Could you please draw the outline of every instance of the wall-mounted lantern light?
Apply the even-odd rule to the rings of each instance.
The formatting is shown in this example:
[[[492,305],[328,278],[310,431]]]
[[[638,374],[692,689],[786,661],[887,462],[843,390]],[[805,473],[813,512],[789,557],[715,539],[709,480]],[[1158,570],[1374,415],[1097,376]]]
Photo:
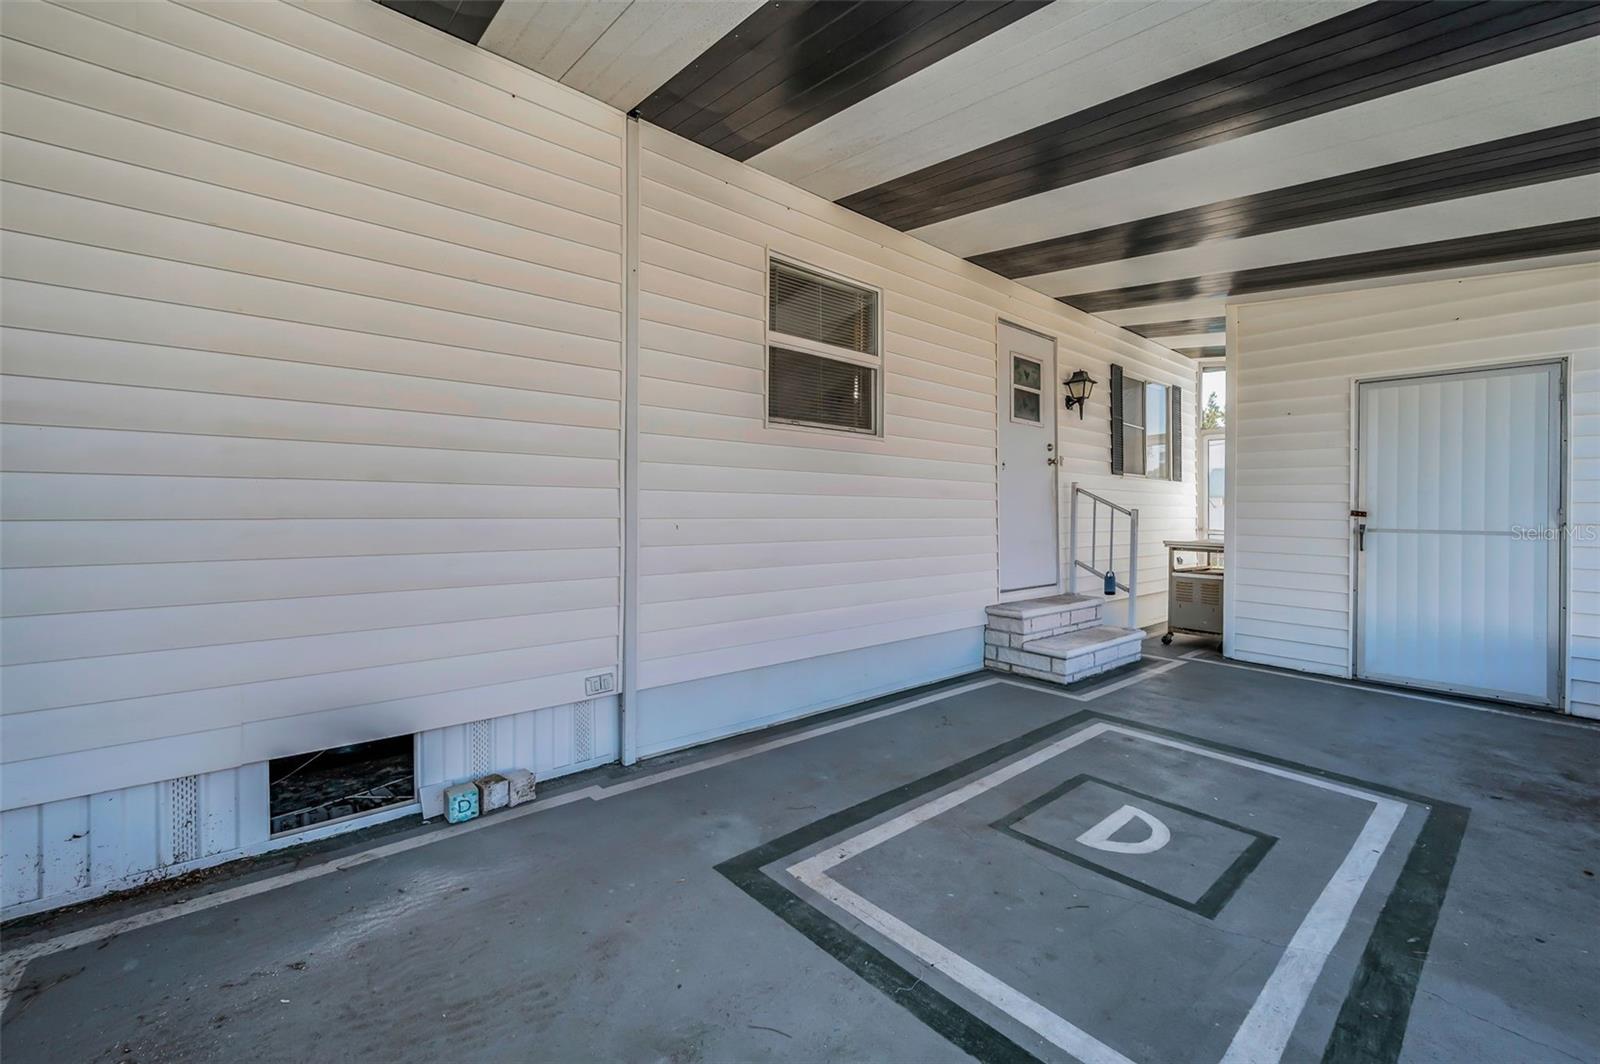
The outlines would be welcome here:
[[[1081,421],[1089,397],[1096,383],[1085,370],[1079,369],[1063,382],[1066,409],[1077,407]]]

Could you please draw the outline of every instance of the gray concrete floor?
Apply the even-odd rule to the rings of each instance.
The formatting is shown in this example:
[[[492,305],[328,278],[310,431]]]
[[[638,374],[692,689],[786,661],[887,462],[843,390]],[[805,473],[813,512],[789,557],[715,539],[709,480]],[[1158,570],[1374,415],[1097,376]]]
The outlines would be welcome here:
[[[1135,1062],[1218,1061],[1251,1016],[1288,945],[1356,845],[1373,803],[1306,783],[1307,774],[1379,790],[1404,810],[1293,1025],[1283,1059],[1523,1062],[1600,1060],[1600,781],[1600,731],[1193,660],[1161,672],[1170,652],[1149,643],[1140,680],[1084,701],[1001,682],[692,772],[669,773],[815,729],[815,721],[545,788],[546,798],[598,786],[593,796],[461,834],[420,827],[378,841],[430,836],[434,843],[32,960],[5,1010],[0,1045],[6,1064],[73,1061],[656,1061],[1074,1059],[1025,1018],[1034,1005]],[[933,969],[913,948],[785,870],[950,794],[949,806],[831,870],[837,883],[1033,1004],[999,1004],[961,971]],[[250,880],[224,876],[189,891],[132,899],[6,929],[8,951]],[[1079,836],[1126,800],[1168,824],[1172,843],[1147,857],[1087,850]],[[1108,718],[1130,725],[1044,758],[1040,751]],[[377,844],[363,837],[304,858],[314,865]],[[882,702],[824,719],[842,724],[893,704]],[[245,874],[267,883],[291,866],[282,863]]]

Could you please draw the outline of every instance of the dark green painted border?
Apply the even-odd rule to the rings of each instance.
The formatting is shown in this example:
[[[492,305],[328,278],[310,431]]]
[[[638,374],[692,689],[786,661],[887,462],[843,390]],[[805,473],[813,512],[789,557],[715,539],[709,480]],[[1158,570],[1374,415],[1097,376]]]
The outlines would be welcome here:
[[[1038,1061],[1031,1052],[946,996],[764,872],[763,868],[1082,724],[1097,719],[1371,791],[1428,808],[1428,815],[1368,940],[1322,1058],[1325,1064],[1393,1064],[1399,1057],[1413,999],[1470,813],[1467,808],[1368,781],[1135,721],[1083,710],[1028,732],[906,784],[822,818],[716,865],[717,872],[963,1051],[980,1060],[996,1062]]]
[[[1278,839],[1272,836],[1210,814],[1163,800],[1089,774],[1081,774],[1067,780],[989,825],[1019,841],[1205,918],[1213,920]],[[1114,870],[1091,859],[1054,846],[1017,828],[1015,824],[1088,781],[1113,790],[1221,826],[1250,837],[1252,841],[1199,898],[1193,901],[1162,891],[1147,883]]]

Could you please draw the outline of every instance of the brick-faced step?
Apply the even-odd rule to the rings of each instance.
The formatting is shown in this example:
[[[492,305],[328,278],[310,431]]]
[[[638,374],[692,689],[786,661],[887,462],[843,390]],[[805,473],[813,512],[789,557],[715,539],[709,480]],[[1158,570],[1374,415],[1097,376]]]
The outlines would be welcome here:
[[[1069,683],[1139,661],[1144,632],[1138,629],[1100,625],[1040,638],[1030,638],[1018,647],[985,642],[985,666],[991,669]]]
[[[1001,617],[1025,620],[1043,615],[1074,610],[1090,606],[1097,608],[1103,599],[1098,596],[1079,594],[1062,594],[995,604],[985,608],[989,618]]]
[[[989,634],[1004,633],[1004,638],[990,639],[993,644],[1019,647],[1022,641],[1061,633],[1098,624],[1100,619],[1101,600],[1093,596],[1068,594],[1003,603],[987,607],[987,629]]]
[[[1138,655],[1145,633],[1138,629],[1104,625],[1028,641],[1020,648],[1025,652],[1070,661],[1090,660],[1098,662]]]

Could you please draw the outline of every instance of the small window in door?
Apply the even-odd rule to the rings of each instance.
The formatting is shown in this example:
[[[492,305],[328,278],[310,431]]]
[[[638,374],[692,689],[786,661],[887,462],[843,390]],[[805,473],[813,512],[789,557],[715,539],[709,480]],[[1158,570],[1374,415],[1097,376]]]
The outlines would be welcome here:
[[[1042,363],[1013,353],[1012,358],[1013,381],[1012,420],[1036,424],[1042,423]]]

